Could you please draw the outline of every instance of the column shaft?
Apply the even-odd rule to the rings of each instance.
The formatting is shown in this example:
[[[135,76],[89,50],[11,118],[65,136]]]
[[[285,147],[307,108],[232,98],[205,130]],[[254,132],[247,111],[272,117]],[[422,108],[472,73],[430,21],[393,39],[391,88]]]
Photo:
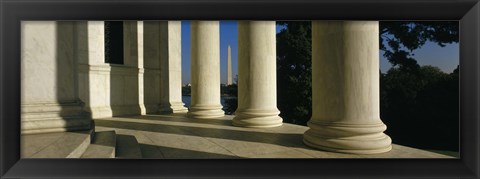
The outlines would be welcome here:
[[[105,23],[102,21],[81,21],[76,22],[77,30],[77,53],[79,73],[79,96],[82,101],[85,102],[85,109],[91,113],[92,118],[103,118],[112,116],[112,110],[110,104],[111,95],[110,90],[110,66],[105,63]]]
[[[273,127],[282,125],[282,118],[278,116],[279,112],[277,108],[276,93],[276,60],[275,21],[240,21],[238,25],[239,54],[238,59],[238,107],[235,113],[236,115],[233,121],[233,125],[237,126],[252,127]]]
[[[143,64],[143,21],[123,21],[123,64],[114,64],[110,63],[109,65],[111,69],[110,74],[110,104],[113,112],[113,116],[134,115],[140,115],[145,114],[145,108],[142,97],[143,95],[143,77],[144,73]]]
[[[191,90],[191,105],[188,114],[188,116],[195,118],[209,118],[220,117],[224,115],[220,101],[220,72],[219,29],[219,21],[191,21],[191,81],[192,85]]]
[[[160,21],[145,21],[144,24],[144,72],[144,102],[147,114],[153,114],[159,112],[161,87],[160,80],[161,76],[160,67],[160,55],[161,51],[160,46]]]
[[[161,91],[160,99],[161,101],[159,109],[161,113],[183,113],[188,111],[184,106],[184,103],[182,102],[181,85],[182,80],[181,75],[181,21],[161,21],[160,24],[160,93]]]
[[[312,117],[308,124],[310,128],[304,135],[304,142],[308,145],[320,149],[338,152],[366,154],[379,153],[391,150],[391,139],[383,133],[386,129],[379,116],[379,29],[377,21],[313,21],[312,27]]]

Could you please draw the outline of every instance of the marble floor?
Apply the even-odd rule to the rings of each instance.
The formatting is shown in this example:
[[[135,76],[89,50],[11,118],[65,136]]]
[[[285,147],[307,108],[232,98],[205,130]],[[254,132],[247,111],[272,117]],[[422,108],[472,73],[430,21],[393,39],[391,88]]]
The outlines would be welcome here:
[[[231,120],[234,116],[229,116],[213,119],[194,119],[186,118],[184,114],[175,114],[171,115],[152,115],[121,117],[108,118],[95,120],[96,131],[102,131],[115,130],[117,134],[127,136],[132,136],[136,138],[140,146],[143,158],[178,159],[184,159],[203,158],[207,159],[220,158],[452,158],[452,157],[404,146],[394,144],[393,149],[389,152],[381,154],[369,155],[356,155],[328,152],[315,149],[307,146],[302,142],[303,134],[308,128],[304,126],[294,125],[286,123],[280,127],[268,128],[245,128],[232,126]]]

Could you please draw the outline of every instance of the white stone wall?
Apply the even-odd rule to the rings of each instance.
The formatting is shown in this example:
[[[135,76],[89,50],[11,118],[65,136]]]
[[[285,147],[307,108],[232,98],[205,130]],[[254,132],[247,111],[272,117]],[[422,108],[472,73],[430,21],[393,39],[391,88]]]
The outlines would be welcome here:
[[[150,113],[157,113],[159,109],[161,91],[160,86],[160,63],[161,59],[160,46],[160,23],[152,27],[147,24],[147,28],[154,29],[146,32],[147,38],[156,37],[156,41],[149,40],[144,43],[144,32],[143,21],[124,21],[124,55],[123,64],[111,64],[105,63],[105,34],[103,21],[77,21],[73,22],[37,21],[22,22],[22,132],[29,133],[90,129],[90,118],[102,118],[127,115],[141,115],[147,113],[146,102]],[[177,76],[169,75],[169,78],[181,79],[180,64],[179,60],[168,66],[178,66],[173,71]],[[178,92],[173,93],[181,100],[181,84],[178,80]],[[172,48],[167,48],[166,63],[169,63]],[[180,41],[173,45],[166,36],[169,46],[180,48]],[[147,60],[144,65],[144,52]],[[166,90],[170,89],[167,83],[166,86]]]
[[[36,133],[86,129],[90,128],[90,120],[87,114],[83,109],[83,104],[79,99],[78,89],[77,62],[75,44],[76,40],[75,31],[75,23],[64,21],[59,22],[51,21],[21,21],[21,103],[22,133]]]
[[[79,52],[79,85],[80,97],[86,104],[86,108],[91,114],[93,118],[103,118],[115,116],[130,115],[138,115],[145,114],[144,100],[143,73],[143,22],[129,21],[124,22],[124,64],[113,64],[105,63],[104,25],[104,21],[89,21],[87,22],[77,22],[77,35],[80,39],[77,41]]]

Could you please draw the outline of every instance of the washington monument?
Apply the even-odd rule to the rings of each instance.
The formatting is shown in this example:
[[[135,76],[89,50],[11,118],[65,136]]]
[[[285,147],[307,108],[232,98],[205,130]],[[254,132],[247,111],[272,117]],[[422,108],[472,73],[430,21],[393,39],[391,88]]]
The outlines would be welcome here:
[[[232,83],[232,75],[231,60],[231,49],[229,44],[228,46],[228,55],[227,60],[228,58],[227,67],[227,85],[231,85]]]

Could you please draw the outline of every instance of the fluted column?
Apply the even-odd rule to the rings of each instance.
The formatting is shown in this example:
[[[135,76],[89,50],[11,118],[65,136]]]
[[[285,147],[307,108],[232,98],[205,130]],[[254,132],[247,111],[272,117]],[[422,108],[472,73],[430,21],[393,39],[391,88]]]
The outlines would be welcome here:
[[[379,115],[379,30],[378,21],[312,21],[312,119],[308,122],[309,130],[304,133],[304,142],[308,145],[320,149],[337,152],[364,154],[382,153],[391,150],[391,138],[384,134],[386,127],[382,122]]]
[[[281,112],[277,109],[276,98],[276,38],[275,21],[239,21],[238,28],[238,51],[238,72],[238,106],[233,121],[233,125],[247,127],[273,127],[282,125],[282,118],[277,115]]]
[[[192,82],[191,91],[191,105],[187,116],[195,118],[212,118],[224,116],[224,112],[220,103],[220,75],[219,26],[219,21],[191,21],[191,84]]]
[[[159,109],[160,113],[184,113],[188,110],[184,107],[184,103],[182,102],[181,85],[182,80],[181,75],[181,21],[161,21],[159,29],[160,35],[160,95],[160,101],[161,101]]]

